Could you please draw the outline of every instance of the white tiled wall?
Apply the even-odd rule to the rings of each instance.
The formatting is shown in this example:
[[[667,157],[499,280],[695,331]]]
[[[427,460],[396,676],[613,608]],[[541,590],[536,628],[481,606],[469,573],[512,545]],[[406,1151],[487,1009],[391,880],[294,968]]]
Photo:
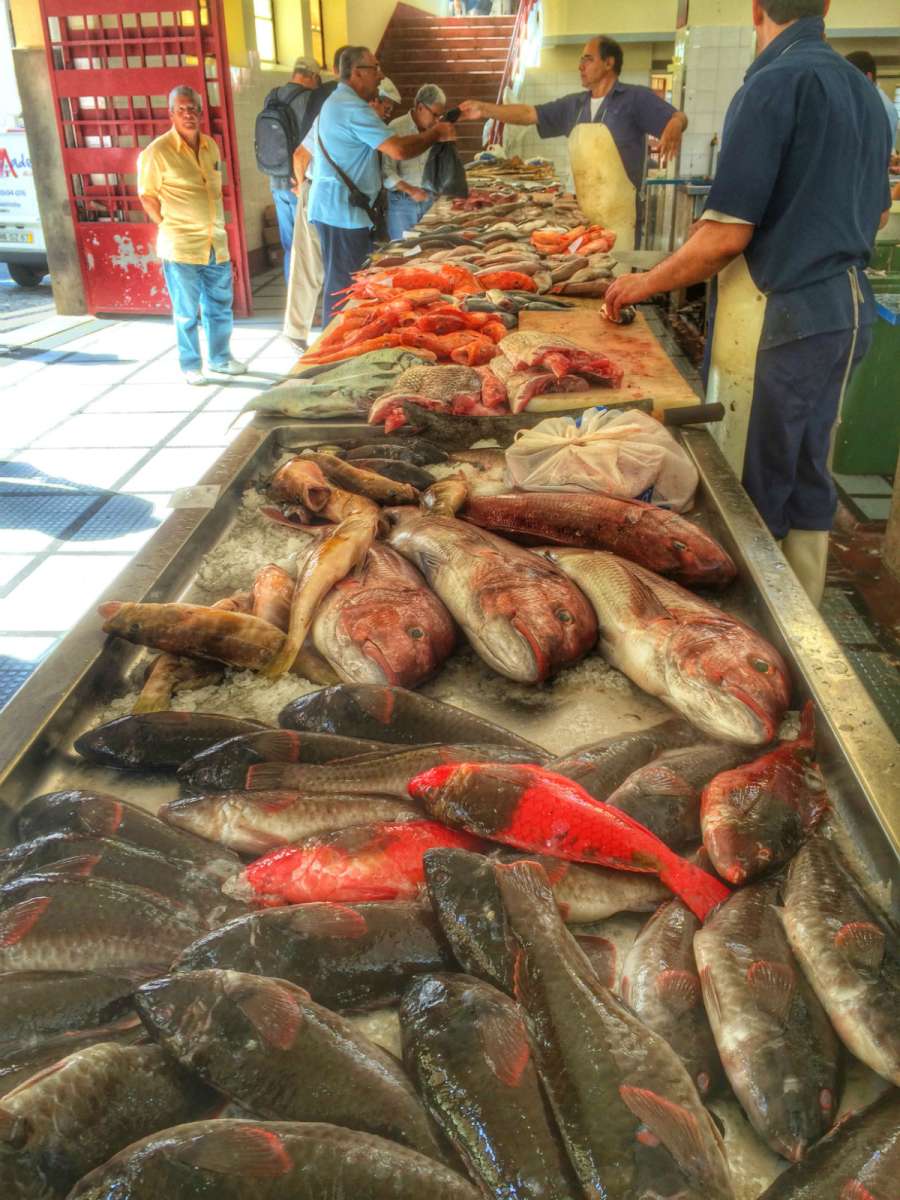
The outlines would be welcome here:
[[[685,87],[682,106],[689,120],[689,126],[682,143],[680,170],[682,175],[706,175],[709,169],[711,139],[717,134],[720,143],[725,114],[732,98],[742,83],[744,74],[753,60],[755,51],[753,30],[748,27],[701,26],[687,29],[679,33],[679,42],[683,42],[683,54]]]

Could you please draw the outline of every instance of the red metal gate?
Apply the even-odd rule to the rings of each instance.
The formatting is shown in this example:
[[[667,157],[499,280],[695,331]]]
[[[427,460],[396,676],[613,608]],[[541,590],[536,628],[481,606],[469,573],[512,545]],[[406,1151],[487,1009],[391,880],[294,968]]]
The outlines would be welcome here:
[[[204,100],[203,129],[218,142],[223,168],[223,201],[234,276],[235,313],[249,315],[251,298],[222,0],[178,0],[178,11],[162,7],[165,0],[41,0],[42,19],[64,167],[89,310],[95,312],[155,313],[171,311],[155,246],[155,226],[147,219],[138,200],[136,166],[139,151],[169,127],[168,93],[182,83],[195,89]]]

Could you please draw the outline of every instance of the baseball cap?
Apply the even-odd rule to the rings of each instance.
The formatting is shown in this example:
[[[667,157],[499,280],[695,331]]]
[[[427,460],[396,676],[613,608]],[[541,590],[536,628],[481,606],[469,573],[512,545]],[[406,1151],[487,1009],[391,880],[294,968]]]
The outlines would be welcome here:
[[[378,96],[387,98],[396,104],[401,103],[401,97],[397,88],[389,78],[385,77],[380,82],[378,86]]]

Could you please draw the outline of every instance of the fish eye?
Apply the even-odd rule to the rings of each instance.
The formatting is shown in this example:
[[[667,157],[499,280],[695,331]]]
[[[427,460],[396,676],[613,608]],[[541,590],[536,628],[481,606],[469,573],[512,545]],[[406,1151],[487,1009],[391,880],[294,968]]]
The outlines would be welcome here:
[[[567,610],[561,609],[556,612],[556,617],[563,623],[569,623],[573,621],[573,617]]]
[[[421,628],[413,627],[408,630],[409,636],[414,639],[420,639],[424,636],[424,632]]]
[[[677,540],[673,540],[672,544],[673,548],[680,552],[684,552],[688,550],[687,544]]]
[[[768,673],[770,669],[770,664],[764,660],[759,658],[751,658],[749,660],[750,665],[756,670],[761,673],[764,674]]]

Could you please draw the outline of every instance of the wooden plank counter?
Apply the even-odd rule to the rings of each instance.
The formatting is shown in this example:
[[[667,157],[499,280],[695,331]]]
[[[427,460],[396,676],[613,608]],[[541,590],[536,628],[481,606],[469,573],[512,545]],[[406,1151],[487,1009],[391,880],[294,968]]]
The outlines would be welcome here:
[[[552,411],[555,407],[568,409],[598,405],[616,405],[630,400],[653,399],[655,416],[668,408],[697,404],[699,399],[650,329],[640,309],[633,324],[626,326],[616,325],[604,319],[600,312],[601,300],[583,300],[573,310],[554,312],[545,311],[521,312],[519,319],[519,330],[560,335],[607,356],[625,370],[621,388],[594,388],[587,392],[535,397],[529,405],[529,411]]]

